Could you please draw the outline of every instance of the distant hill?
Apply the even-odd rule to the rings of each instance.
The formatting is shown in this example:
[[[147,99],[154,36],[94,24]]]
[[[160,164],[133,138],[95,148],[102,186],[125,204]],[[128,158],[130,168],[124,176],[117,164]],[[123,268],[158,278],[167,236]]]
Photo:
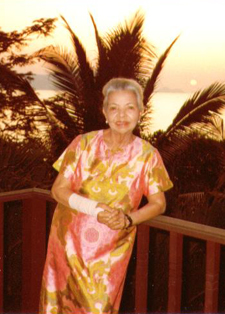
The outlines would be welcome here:
[[[51,75],[36,75],[35,74],[34,79],[31,83],[32,86],[37,90],[57,90],[57,89],[53,84],[51,81],[50,76]],[[164,88],[160,88],[155,92],[170,93],[184,93],[186,92],[180,89],[163,87]]]
[[[52,83],[49,75],[36,75],[35,74],[34,79],[31,83],[32,87],[37,90],[56,90],[55,86]]]
[[[187,92],[181,89],[175,88],[171,89],[173,88],[162,87],[164,88],[160,88],[155,92],[170,93],[185,93]]]

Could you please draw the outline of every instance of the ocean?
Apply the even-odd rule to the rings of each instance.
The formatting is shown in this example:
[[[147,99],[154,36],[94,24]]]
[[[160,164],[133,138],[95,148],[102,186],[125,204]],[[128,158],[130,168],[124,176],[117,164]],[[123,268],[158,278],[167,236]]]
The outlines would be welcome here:
[[[192,93],[182,93],[162,92],[156,92],[152,98],[153,110],[151,124],[152,122],[151,128],[150,128],[152,133],[158,130],[162,130],[165,131],[172,122],[175,117],[186,100],[188,100],[192,95]]]
[[[181,107],[184,103],[191,95],[191,93],[182,93],[162,92],[156,92],[152,98],[152,102],[153,108],[150,130],[151,134],[158,130],[166,130],[171,123]],[[53,90],[37,90],[40,98],[42,99],[54,96],[57,92]]]

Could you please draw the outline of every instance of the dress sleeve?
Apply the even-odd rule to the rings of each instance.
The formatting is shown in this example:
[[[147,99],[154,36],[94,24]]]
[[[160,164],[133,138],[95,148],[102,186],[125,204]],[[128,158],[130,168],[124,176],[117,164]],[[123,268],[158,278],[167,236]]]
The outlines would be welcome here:
[[[157,149],[154,149],[146,162],[145,179],[145,189],[144,193],[146,197],[147,196],[168,190],[173,187],[173,184],[169,177],[168,173],[165,167],[162,159]]]
[[[56,161],[54,162],[53,166],[55,170],[64,175],[64,177],[70,179],[72,175],[73,176],[82,150],[81,139],[81,135],[78,135],[70,144],[64,151]]]

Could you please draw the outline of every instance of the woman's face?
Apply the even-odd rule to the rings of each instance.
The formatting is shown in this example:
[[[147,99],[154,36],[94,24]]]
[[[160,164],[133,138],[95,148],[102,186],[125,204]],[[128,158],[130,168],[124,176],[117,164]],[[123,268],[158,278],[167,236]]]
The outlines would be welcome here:
[[[129,90],[120,90],[118,91],[114,91],[109,93],[108,98],[108,102],[103,111],[110,128],[114,131],[121,134],[132,132],[135,128],[138,122],[141,113],[138,107],[137,100],[135,93]]]

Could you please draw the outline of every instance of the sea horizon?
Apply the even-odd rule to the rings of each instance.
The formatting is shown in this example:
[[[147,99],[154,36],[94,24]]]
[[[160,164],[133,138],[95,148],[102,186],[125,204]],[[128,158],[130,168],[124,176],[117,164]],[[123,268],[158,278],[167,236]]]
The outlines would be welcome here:
[[[158,91],[153,94],[152,100],[152,117],[151,121],[150,132],[153,133],[156,131],[161,130],[165,131],[172,122],[176,115],[179,111],[181,107],[187,99],[189,99],[192,93],[184,92],[173,92],[169,91],[169,92]],[[38,94],[41,99],[46,99],[53,96],[57,94],[57,90],[36,90]]]

